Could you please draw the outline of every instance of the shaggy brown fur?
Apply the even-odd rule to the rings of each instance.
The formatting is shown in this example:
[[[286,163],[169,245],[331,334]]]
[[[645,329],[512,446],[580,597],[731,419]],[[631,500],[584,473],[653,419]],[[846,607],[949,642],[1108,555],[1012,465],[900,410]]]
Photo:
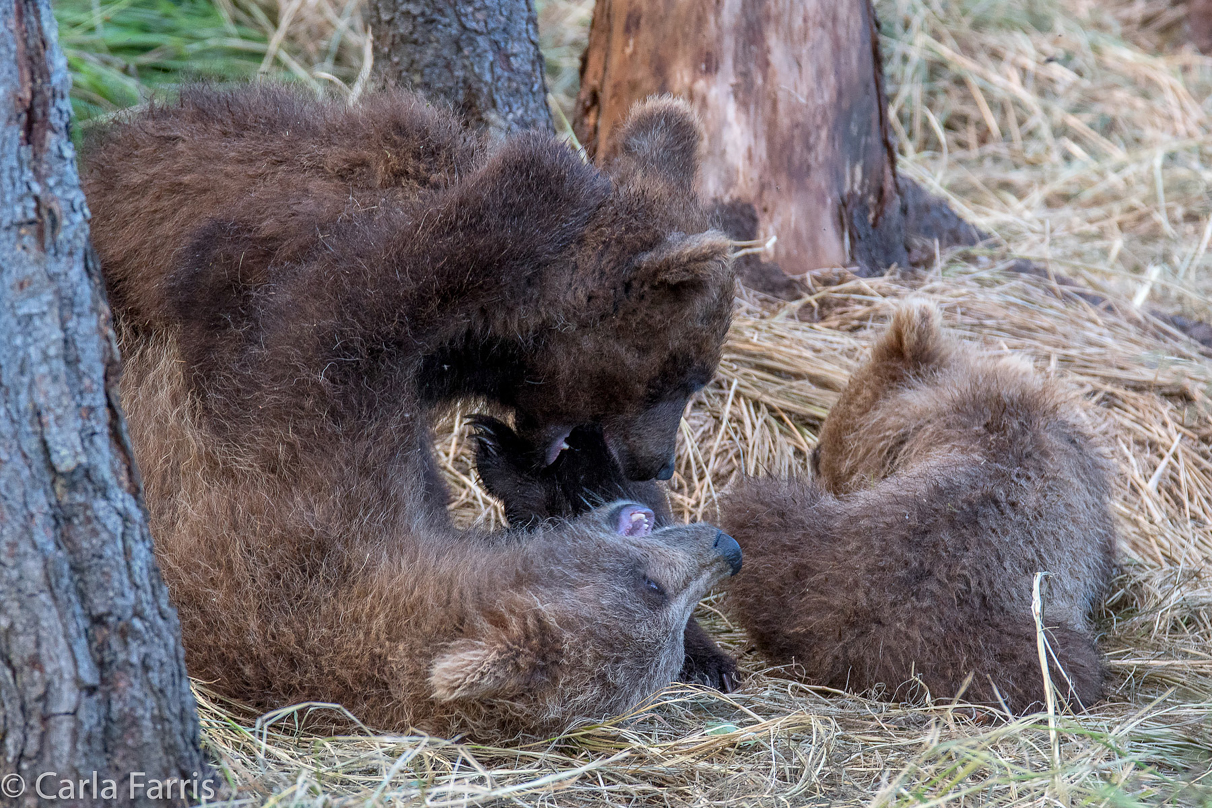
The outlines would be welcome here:
[[[288,475],[313,458],[312,449],[387,441],[398,449],[388,478],[426,477],[434,503],[442,498],[428,446],[432,411],[457,399],[482,398],[514,410],[519,431],[554,457],[565,436],[577,425],[598,425],[630,479],[669,477],[679,417],[690,394],[712,377],[727,328],[734,285],[727,238],[711,229],[694,191],[700,128],[685,104],[665,97],[638,105],[627,125],[620,154],[603,174],[550,136],[524,133],[492,149],[463,131],[454,118],[405,93],[374,94],[353,108],[268,84],[232,90],[189,89],[178,104],[158,105],[93,137],[85,150],[85,189],[94,215],[93,236],[120,320],[127,330],[169,329],[180,336],[194,387],[214,417],[206,424],[247,460]]]
[[[368,724],[386,730],[421,729],[439,734],[467,733],[481,740],[544,735],[627,710],[671,681],[683,662],[683,629],[695,604],[712,584],[739,568],[739,546],[716,528],[700,524],[654,530],[652,512],[639,504],[614,503],[573,521],[547,524],[521,542],[506,534],[425,530],[399,501],[378,499],[377,486],[338,464],[319,476],[300,476],[288,482],[234,465],[197,425],[204,416],[184,381],[180,359],[170,339],[147,339],[130,346],[121,393],[145,486],[159,561],[179,611],[190,672],[221,692],[265,710],[307,700],[339,702]],[[370,468],[390,451],[370,446]]]
[[[518,531],[532,530],[553,519],[574,518],[612,500],[625,499],[642,503],[653,510],[656,524],[662,526],[673,523],[663,487],[654,481],[635,482],[627,479],[609,452],[599,431],[583,427],[573,430],[567,441],[567,449],[550,465],[543,462],[541,449],[527,444],[506,425],[490,417],[476,415],[476,470],[485,489],[503,503],[511,529]],[[686,625],[685,643],[686,657],[678,681],[699,683],[731,693],[737,681],[737,667],[734,659],[720,650],[708,633],[692,618]]]
[[[1034,574],[1048,572],[1044,618],[1052,654],[1049,673],[1062,698],[1087,706],[1101,698],[1103,672],[1089,617],[1104,592],[1114,564],[1115,533],[1109,509],[1113,470],[1091,416],[1078,397],[1017,361],[980,354],[943,336],[932,307],[903,307],[827,418],[815,457],[818,481],[745,480],[723,503],[724,525],[745,547],[746,571],[731,588],[731,606],[760,649],[778,663],[794,662],[811,683],[862,691],[882,687],[889,696],[916,677],[936,699],[962,695],[974,703],[1000,704],[1019,714],[1041,705],[1045,697],[1031,606]]]

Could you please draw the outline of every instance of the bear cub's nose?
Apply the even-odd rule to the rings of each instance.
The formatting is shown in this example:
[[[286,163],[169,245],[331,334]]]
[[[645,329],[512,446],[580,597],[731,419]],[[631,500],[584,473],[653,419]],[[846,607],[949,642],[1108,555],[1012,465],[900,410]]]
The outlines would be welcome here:
[[[713,545],[716,552],[730,564],[730,575],[734,576],[740,572],[742,567],[742,554],[741,547],[735,539],[722,531],[718,531]]]
[[[663,481],[666,481],[672,478],[675,470],[675,460],[673,456],[671,456],[664,466],[656,473],[656,479]]]

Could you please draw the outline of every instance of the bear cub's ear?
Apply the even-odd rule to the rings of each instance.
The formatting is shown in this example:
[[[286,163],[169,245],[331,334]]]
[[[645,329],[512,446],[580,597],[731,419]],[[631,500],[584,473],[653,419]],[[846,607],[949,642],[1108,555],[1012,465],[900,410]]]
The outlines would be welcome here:
[[[485,639],[462,639],[451,644],[434,661],[429,678],[433,695],[438,701],[507,699],[525,694],[548,682],[562,658],[563,648],[560,630],[549,621],[530,612],[511,628],[490,630]]]
[[[434,696],[440,701],[507,697],[521,692],[520,681],[525,678],[518,666],[518,660],[499,644],[476,640],[464,640],[452,644],[447,651],[435,660],[429,679]]]
[[[896,308],[889,326],[873,347],[871,364],[898,367],[902,372],[915,373],[944,362],[952,351],[952,343],[943,330],[940,312],[931,302],[918,300],[910,300]]]
[[[690,235],[678,233],[671,234],[661,245],[639,257],[635,278],[648,287],[676,287],[688,284],[715,286],[722,284],[731,285],[733,278],[731,256],[731,240],[718,230],[708,230],[701,233]]]
[[[611,168],[617,171],[636,171],[640,176],[656,174],[679,189],[690,192],[694,184],[698,168],[698,151],[703,138],[703,129],[695,114],[687,102],[669,95],[652,97],[634,106],[618,138],[618,154]]]

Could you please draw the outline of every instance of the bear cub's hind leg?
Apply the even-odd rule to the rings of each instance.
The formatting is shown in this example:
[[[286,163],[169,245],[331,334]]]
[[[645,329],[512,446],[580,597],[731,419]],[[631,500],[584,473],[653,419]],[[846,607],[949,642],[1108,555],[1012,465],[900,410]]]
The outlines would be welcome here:
[[[657,525],[670,524],[672,517],[663,490],[655,481],[634,482],[628,479],[609,450],[600,430],[583,427],[574,428],[567,439],[565,448],[549,466],[540,451],[523,440],[508,425],[488,416],[478,415],[473,417],[477,443],[476,456],[477,473],[488,492],[502,502],[511,530],[526,531],[549,519],[575,517],[604,503],[620,499],[629,499],[647,505],[655,513]],[[679,681],[706,685],[730,693],[738,683],[736,661],[720,649],[705,630],[692,617],[687,624],[684,637],[685,659]]]

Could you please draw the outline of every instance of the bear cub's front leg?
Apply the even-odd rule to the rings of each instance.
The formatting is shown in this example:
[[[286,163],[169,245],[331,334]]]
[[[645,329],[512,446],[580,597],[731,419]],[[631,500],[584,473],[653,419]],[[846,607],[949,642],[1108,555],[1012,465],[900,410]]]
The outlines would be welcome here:
[[[620,499],[636,500],[652,509],[658,525],[671,523],[672,515],[662,488],[654,481],[637,482],[628,479],[610,452],[599,429],[579,426],[568,435],[566,446],[549,465],[538,449],[520,438],[509,426],[494,418],[478,415],[472,418],[477,442],[476,455],[477,474],[488,492],[502,502],[510,528],[524,532],[549,519],[575,517],[605,503]],[[684,634],[685,660],[678,680],[710,686],[725,692],[734,690],[738,681],[736,661],[719,648],[706,631],[691,617]]]

